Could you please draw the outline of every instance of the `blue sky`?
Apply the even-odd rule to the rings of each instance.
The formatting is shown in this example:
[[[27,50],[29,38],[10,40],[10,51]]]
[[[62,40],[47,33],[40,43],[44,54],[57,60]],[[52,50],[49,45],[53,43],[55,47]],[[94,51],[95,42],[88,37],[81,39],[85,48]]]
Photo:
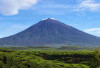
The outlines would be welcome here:
[[[0,38],[12,35],[24,30],[30,26],[33,25],[41,20],[45,18],[53,18],[57,19],[62,22],[68,25],[70,25],[78,29],[91,34],[97,36],[99,36],[100,38],[100,1],[96,0],[0,0]]]

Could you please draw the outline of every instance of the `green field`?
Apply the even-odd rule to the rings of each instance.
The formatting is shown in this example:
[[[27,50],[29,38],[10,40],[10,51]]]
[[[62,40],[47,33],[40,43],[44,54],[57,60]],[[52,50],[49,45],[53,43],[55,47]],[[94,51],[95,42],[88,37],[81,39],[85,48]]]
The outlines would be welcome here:
[[[35,51],[39,50],[38,51],[42,50],[43,51],[93,51],[98,49],[99,51],[100,49],[100,47],[87,47],[73,46],[65,46],[59,47],[55,47],[41,46],[33,46],[29,47],[1,47],[5,49],[18,50],[18,51],[21,50],[27,50],[32,51],[37,50]]]
[[[53,51],[47,50],[49,51],[45,50],[28,50],[22,49],[24,50],[20,49],[20,50],[15,49],[17,50],[12,49],[14,50],[9,49],[5,48],[7,49],[0,48],[0,68],[100,68],[100,52],[99,50],[91,51]]]

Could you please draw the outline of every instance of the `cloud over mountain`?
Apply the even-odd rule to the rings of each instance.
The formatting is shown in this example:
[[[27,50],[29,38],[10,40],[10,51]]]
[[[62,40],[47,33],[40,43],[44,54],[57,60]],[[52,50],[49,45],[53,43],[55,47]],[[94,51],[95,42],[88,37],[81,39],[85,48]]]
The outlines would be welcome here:
[[[79,5],[77,8],[78,11],[82,10],[86,11],[84,10],[97,11],[100,9],[100,3],[95,2],[98,0],[83,0]]]
[[[18,14],[19,10],[24,10],[29,8],[33,5],[34,5],[39,1],[37,0],[0,0],[0,14],[7,15],[14,15]]]
[[[100,28],[89,28],[91,29],[86,29],[85,32],[98,36],[100,36]]]

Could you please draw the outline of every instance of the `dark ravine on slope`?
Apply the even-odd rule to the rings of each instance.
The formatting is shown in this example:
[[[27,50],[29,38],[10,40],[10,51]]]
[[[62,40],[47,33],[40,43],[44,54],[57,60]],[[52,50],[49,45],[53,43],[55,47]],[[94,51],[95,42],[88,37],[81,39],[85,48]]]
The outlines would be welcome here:
[[[49,19],[42,20],[38,23],[21,32],[11,36],[3,38],[0,39],[0,45],[2,46],[6,45],[19,46],[56,46],[71,45],[86,46],[100,46],[100,38],[86,33],[81,31],[77,29],[72,27],[72,26],[67,25],[57,20],[51,18],[47,18]]]

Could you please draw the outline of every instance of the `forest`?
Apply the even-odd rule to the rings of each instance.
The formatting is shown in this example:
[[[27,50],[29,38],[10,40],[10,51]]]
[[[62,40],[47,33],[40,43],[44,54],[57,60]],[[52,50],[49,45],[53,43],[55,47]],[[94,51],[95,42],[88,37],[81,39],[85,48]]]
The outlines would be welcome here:
[[[99,50],[91,51],[50,51],[48,50],[49,51],[43,50],[45,51],[41,50],[32,50],[34,51],[28,50],[15,50],[0,48],[0,68],[100,68],[100,52]]]

